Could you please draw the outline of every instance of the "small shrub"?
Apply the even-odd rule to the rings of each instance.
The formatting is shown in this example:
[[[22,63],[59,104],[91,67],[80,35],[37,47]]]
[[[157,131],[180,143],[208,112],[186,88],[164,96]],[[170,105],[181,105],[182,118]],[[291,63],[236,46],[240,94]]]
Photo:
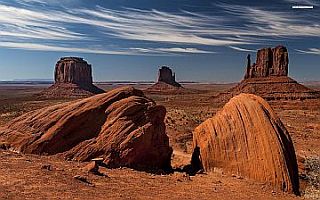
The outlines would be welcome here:
[[[307,180],[308,184],[308,185],[304,193],[305,193],[304,196],[306,199],[320,199],[320,157],[307,157],[309,158],[306,158],[304,165],[305,164],[306,173],[305,180]]]

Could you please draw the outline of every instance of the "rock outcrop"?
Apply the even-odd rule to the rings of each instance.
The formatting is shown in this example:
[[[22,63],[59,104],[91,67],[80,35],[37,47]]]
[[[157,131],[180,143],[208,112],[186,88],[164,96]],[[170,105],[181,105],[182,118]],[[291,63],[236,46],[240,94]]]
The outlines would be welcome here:
[[[166,66],[162,66],[159,70],[158,73],[157,82],[146,90],[148,92],[161,92],[168,93],[166,92],[173,93],[182,93],[184,92],[184,88],[175,80],[175,75],[170,68]]]
[[[181,87],[181,85],[180,84],[176,82],[175,77],[175,73],[172,73],[172,71],[169,67],[163,66],[159,69],[158,74],[158,78],[157,82],[161,82],[171,85],[175,87]]]
[[[249,93],[257,95],[262,97],[267,100],[300,100],[320,98],[320,93],[304,86],[299,83],[288,76],[288,53],[286,47],[278,46],[272,49],[270,48],[259,49],[257,54],[256,63],[251,65],[251,59],[249,54],[247,58],[247,63],[246,72],[243,80],[239,84],[227,91],[217,96],[216,101],[221,101],[226,102],[231,98],[241,93]]]
[[[223,94],[226,98],[227,101],[232,97],[237,95],[241,93],[247,93],[254,94],[260,96],[266,100],[270,101],[281,100],[300,100],[313,99],[320,98],[320,93],[309,88],[308,88],[289,77],[285,76],[280,76],[278,77],[269,77],[251,78],[243,80],[239,84],[232,88],[224,94]]]
[[[55,83],[59,84],[60,83],[72,83],[80,85],[89,85],[93,83],[92,76],[92,69],[91,65],[86,62],[83,58],[73,57],[65,57],[60,59],[57,63],[55,67],[55,73],[54,77],[55,79]]]
[[[288,74],[288,63],[289,65],[288,53],[286,47],[282,46],[278,46],[272,49],[270,48],[265,48],[258,50],[256,60],[256,64],[255,62],[252,66],[250,63],[250,55],[248,55],[248,59],[247,68],[245,76],[245,79],[250,78],[264,77],[275,76],[287,76]]]
[[[299,185],[297,164],[294,147],[292,141],[288,132],[280,120],[275,114],[270,106],[260,97],[250,94],[240,94],[230,100],[216,116],[205,121],[194,130],[193,139],[195,149],[200,148],[200,160],[205,171],[222,171],[228,174],[234,174],[264,183],[268,183],[278,189],[288,192],[299,193]]]
[[[92,70],[91,65],[81,58],[75,57],[62,57],[57,63],[55,67],[54,77],[55,83],[50,87],[44,91],[39,95],[49,97],[68,97],[89,96],[95,94],[103,93],[103,90],[93,85]]]
[[[139,169],[169,169],[172,149],[169,145],[169,139],[165,132],[165,127],[164,120],[166,112],[165,107],[156,105],[154,101],[145,97],[142,91],[129,87],[124,87],[81,100],[73,101],[30,112],[19,117],[13,120],[0,130],[0,139],[8,143],[11,149],[24,153],[51,155],[58,154],[68,159],[72,159],[82,161],[88,161],[94,158],[103,158],[105,163],[110,167],[117,167],[124,166]]]

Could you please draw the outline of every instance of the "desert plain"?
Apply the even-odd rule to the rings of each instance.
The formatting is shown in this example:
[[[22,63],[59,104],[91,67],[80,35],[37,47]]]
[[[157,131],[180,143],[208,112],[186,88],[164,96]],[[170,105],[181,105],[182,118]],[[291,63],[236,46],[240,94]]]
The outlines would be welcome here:
[[[190,163],[192,151],[192,132],[200,124],[208,118],[214,116],[226,103],[213,100],[216,95],[233,87],[236,84],[195,84],[183,84],[183,87],[193,92],[181,93],[156,93],[145,91],[145,95],[153,100],[159,105],[165,106],[167,113],[165,118],[166,132],[169,137],[173,152],[171,163],[174,171],[168,174],[162,173],[151,173],[124,168],[110,169],[100,167],[100,176],[82,171],[87,162],[66,161],[54,156],[43,156],[23,154],[6,150],[0,150],[0,199],[108,199],[220,199],[318,199],[320,195],[320,117],[320,99],[292,100],[276,100],[268,102],[280,118],[292,138],[298,161],[301,197],[275,190],[266,184],[260,183],[235,175],[226,175],[222,173],[200,173],[193,176],[183,172],[182,168]],[[21,115],[30,111],[69,101],[75,100],[75,98],[44,98],[37,95],[49,85],[11,85],[5,84],[0,86],[0,126]],[[97,87],[108,91],[126,84],[97,83]],[[134,87],[143,91],[151,86],[147,84],[131,83]],[[316,82],[304,84],[320,92],[320,84]],[[86,179],[78,180],[77,176]]]

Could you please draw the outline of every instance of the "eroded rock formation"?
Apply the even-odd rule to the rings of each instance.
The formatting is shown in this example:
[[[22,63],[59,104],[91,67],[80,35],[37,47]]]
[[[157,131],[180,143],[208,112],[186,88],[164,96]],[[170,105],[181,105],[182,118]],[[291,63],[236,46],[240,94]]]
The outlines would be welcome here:
[[[223,102],[227,102],[231,98],[241,93],[249,93],[257,95],[262,97],[267,100],[300,100],[320,98],[320,93],[304,86],[299,83],[288,76],[288,53],[286,47],[282,46],[278,46],[272,49],[270,48],[266,48],[258,50],[257,56],[256,63],[251,65],[251,59],[249,54],[247,60],[247,64],[246,71],[244,79],[239,84],[227,91],[216,96],[215,101]]]
[[[170,68],[166,66],[163,66],[159,69],[158,73],[157,82],[146,90],[148,92],[171,92],[178,93],[185,92],[183,87],[175,80],[175,75]]]
[[[172,71],[169,67],[163,66],[159,69],[158,74],[158,78],[157,82],[163,82],[176,87],[181,87],[181,85],[180,84],[176,82],[175,77],[175,73],[172,73]]]
[[[165,132],[165,127],[164,120],[166,112],[165,107],[156,105],[154,101],[145,97],[142,91],[129,87],[125,87],[84,99],[57,105],[30,112],[19,117],[13,120],[0,130],[0,138],[8,144],[13,149],[23,153],[42,154],[49,155],[58,154],[70,159],[85,161],[98,157],[102,157],[107,165],[111,167],[125,166],[138,169],[166,169],[170,167],[170,162],[172,150],[169,144],[169,139]]]
[[[203,168],[207,171],[220,171],[245,177],[264,183],[268,183],[277,188],[289,192],[299,193],[299,185],[297,164],[294,147],[292,141],[288,132],[280,120],[275,114],[271,107],[260,97],[250,94],[240,94],[230,100],[216,116],[205,121],[194,130],[193,139],[195,149],[200,148],[200,158]]]
[[[72,83],[80,85],[89,85],[93,83],[92,78],[92,69],[91,65],[81,58],[75,57],[65,57],[60,59],[57,63],[55,67],[55,76],[54,74],[55,83]]]
[[[95,94],[101,93],[105,92],[103,90],[93,85],[92,74],[92,69],[91,65],[81,58],[75,57],[62,57],[57,63],[55,67],[54,78],[55,82],[54,85],[49,88],[41,93],[42,96],[52,97],[56,97],[89,96]]]
[[[275,76],[287,76],[288,74],[288,62],[289,64],[288,53],[286,47],[282,46],[278,46],[272,49],[270,48],[265,48],[258,50],[256,58],[256,63],[255,63],[251,66],[250,60],[250,56],[248,56],[247,71],[246,69],[245,79],[250,78],[264,77]]]

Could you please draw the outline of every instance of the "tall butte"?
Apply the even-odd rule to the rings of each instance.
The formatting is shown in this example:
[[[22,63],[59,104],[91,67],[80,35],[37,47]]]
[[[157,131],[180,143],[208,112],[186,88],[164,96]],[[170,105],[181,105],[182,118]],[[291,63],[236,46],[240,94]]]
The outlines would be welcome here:
[[[158,71],[158,73],[157,82],[149,88],[148,87],[147,91],[152,92],[172,91],[178,90],[182,88],[182,86],[177,82],[176,81],[175,72],[174,74],[170,68],[166,66],[162,66]]]
[[[175,73],[173,73],[171,69],[169,67],[163,66],[159,69],[158,74],[158,83],[164,83],[177,87],[181,87],[181,86],[177,81],[176,83],[175,77]]]
[[[288,52],[286,47],[282,46],[278,46],[274,48],[265,48],[258,50],[255,63],[251,64],[251,58],[249,54],[247,57],[247,63],[245,75],[243,80],[239,84],[232,88],[228,91],[219,95],[219,99],[220,98],[227,100],[236,95],[243,93],[249,93],[261,96],[262,97],[267,100],[299,100],[320,98],[319,92],[315,91],[304,86],[299,83],[288,76],[289,64],[289,57]]]
[[[90,96],[96,94],[103,93],[103,90],[93,85],[92,70],[91,65],[86,62],[83,58],[75,57],[62,57],[56,64],[54,74],[54,78],[55,82],[52,86],[40,93],[41,96],[50,97],[73,97]]]
[[[268,77],[275,77],[288,76],[288,66],[289,62],[288,53],[286,47],[282,46],[278,46],[272,49],[270,48],[266,48],[258,50],[257,55],[256,61],[257,62],[252,65],[251,64],[250,58],[250,54],[248,55],[247,60],[247,68],[246,73],[244,78],[247,79],[251,78]]]

